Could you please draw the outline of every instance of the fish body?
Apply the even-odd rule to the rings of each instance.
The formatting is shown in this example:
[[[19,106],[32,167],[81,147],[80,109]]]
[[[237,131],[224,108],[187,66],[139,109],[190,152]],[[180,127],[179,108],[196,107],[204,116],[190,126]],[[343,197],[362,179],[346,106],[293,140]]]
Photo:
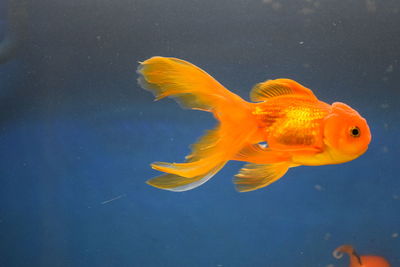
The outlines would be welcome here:
[[[384,258],[380,256],[372,255],[358,255],[354,248],[350,245],[343,245],[334,250],[333,255],[335,258],[339,259],[343,257],[343,253],[347,253],[350,258],[350,263],[349,267],[390,267],[390,265],[388,261]]]
[[[156,162],[151,165],[155,169],[166,173],[147,182],[158,188],[174,191],[185,191],[196,187],[207,181],[214,175],[230,160],[235,160],[248,162],[235,177],[234,182],[238,191],[242,192],[254,190],[268,185],[282,177],[289,168],[303,165],[310,166],[343,163],[357,158],[367,150],[371,137],[367,122],[353,109],[345,104],[337,102],[330,105],[317,99],[311,90],[290,79],[267,80],[254,86],[250,94],[251,102],[247,102],[224,87],[204,71],[188,62],[176,58],[154,57],[140,63],[138,70],[140,85],[154,94],[157,100],[166,97],[173,97],[182,107],[212,112],[219,123],[215,129],[209,131],[192,146],[192,153],[186,157],[186,163],[174,163]]]

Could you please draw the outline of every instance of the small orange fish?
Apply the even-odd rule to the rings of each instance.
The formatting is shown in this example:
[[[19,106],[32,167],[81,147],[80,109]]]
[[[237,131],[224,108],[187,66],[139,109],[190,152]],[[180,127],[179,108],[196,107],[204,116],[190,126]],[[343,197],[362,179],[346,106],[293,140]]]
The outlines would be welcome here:
[[[338,102],[331,105],[318,100],[311,90],[290,79],[267,80],[254,86],[249,96],[254,103],[247,102],[237,95],[229,91],[204,71],[188,62],[176,58],[154,57],[140,63],[138,70],[140,86],[154,94],[157,100],[167,97],[172,97],[185,108],[212,112],[219,123],[215,129],[209,131],[191,146],[192,152],[187,156],[185,163],[154,162],[152,168],[165,173],[146,182],[158,188],[174,191],[186,191],[199,186],[209,180],[230,160],[234,160],[248,162],[235,177],[234,182],[238,191],[242,192],[254,190],[267,186],[280,178],[292,167],[303,165],[311,166],[342,163],[353,160],[363,154],[367,149],[371,139],[370,131],[366,120],[348,105]]]
[[[348,267],[390,267],[390,265],[388,261],[382,257],[378,256],[370,255],[365,255],[359,256],[351,245],[342,245],[334,250],[333,252],[333,256],[337,259],[339,259],[343,257],[343,253],[345,253],[349,255],[350,259],[350,266]]]

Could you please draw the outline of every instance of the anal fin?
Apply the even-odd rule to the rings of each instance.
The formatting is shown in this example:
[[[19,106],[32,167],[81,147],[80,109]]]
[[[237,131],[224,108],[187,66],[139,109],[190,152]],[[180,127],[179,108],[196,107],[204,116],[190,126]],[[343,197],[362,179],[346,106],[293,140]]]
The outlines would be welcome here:
[[[258,164],[250,163],[245,165],[235,177],[234,181],[236,188],[239,192],[244,192],[251,191],[267,186],[272,183],[276,181],[284,175],[291,166],[291,164],[287,162],[279,162],[281,163],[267,164]]]

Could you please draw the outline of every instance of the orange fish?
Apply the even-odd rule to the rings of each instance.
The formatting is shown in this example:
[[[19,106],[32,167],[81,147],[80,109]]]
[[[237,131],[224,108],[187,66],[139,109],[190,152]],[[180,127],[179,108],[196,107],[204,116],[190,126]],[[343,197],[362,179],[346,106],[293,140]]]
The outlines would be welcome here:
[[[338,259],[342,258],[343,257],[343,253],[347,253],[349,255],[350,259],[350,266],[348,267],[390,267],[390,265],[388,261],[382,257],[378,256],[370,255],[365,255],[359,256],[351,245],[342,245],[334,250],[333,252],[333,256]]]
[[[311,90],[290,79],[267,80],[254,86],[250,93],[250,98],[254,103],[248,102],[228,90],[203,70],[183,60],[163,57],[154,57],[140,63],[138,70],[140,86],[154,94],[157,100],[167,97],[173,97],[182,107],[211,112],[219,123],[215,129],[209,131],[191,146],[192,152],[187,156],[185,163],[154,162],[152,168],[165,173],[146,182],[158,188],[174,191],[186,191],[199,186],[209,180],[230,160],[234,160],[248,162],[233,179],[239,192],[255,190],[267,186],[282,177],[290,168],[305,165],[309,166],[344,163],[352,160],[363,154],[367,149],[371,139],[370,131],[366,120],[353,109],[344,103],[337,102],[330,105],[318,100]]]

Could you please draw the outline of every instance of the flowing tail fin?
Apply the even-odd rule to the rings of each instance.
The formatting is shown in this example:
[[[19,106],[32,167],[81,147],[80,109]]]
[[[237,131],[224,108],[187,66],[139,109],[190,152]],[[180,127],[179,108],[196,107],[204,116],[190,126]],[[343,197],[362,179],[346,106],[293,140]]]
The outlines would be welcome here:
[[[212,112],[220,123],[214,130],[210,130],[192,146],[192,153],[186,157],[186,163],[173,163],[157,162],[152,164],[152,168],[167,173],[148,181],[149,184],[159,188],[174,191],[185,191],[196,187],[207,181],[225,165],[242,147],[248,138],[257,128],[251,118],[250,104],[224,87],[204,71],[188,62],[174,58],[154,57],[140,63],[138,70],[140,75],[139,82],[143,88],[152,92],[157,100],[167,97],[173,97],[183,108],[197,109]]]
[[[140,85],[145,89],[153,93],[157,100],[167,97],[172,97],[184,108],[204,110],[204,111],[228,113],[227,110],[237,113],[235,106],[247,108],[249,104],[237,95],[229,91],[212,77],[204,71],[196,66],[186,61],[175,58],[157,57],[153,57],[139,64],[138,72],[141,76],[138,80]]]

